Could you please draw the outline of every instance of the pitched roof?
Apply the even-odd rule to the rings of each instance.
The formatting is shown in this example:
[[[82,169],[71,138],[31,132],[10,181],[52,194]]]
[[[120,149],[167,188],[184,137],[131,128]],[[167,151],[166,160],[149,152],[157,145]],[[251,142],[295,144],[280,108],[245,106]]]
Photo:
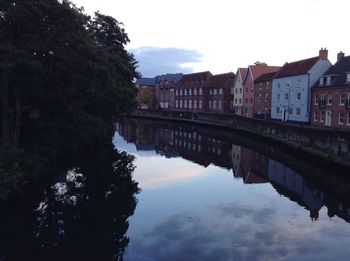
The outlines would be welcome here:
[[[183,74],[182,73],[172,74],[169,73],[165,74],[156,76],[156,82],[158,82],[162,80],[172,81],[177,82],[181,80],[183,76]]]
[[[235,74],[233,72],[229,72],[229,73],[214,75],[210,78],[206,84],[206,87],[225,87],[230,86],[232,85],[235,78]]]
[[[241,76],[242,80],[243,81],[244,81],[248,70],[248,68],[239,68],[238,70]]]
[[[182,76],[181,82],[190,81],[199,81],[204,79],[205,80],[209,77],[213,75],[208,71],[204,71],[206,72],[201,72],[189,74],[183,75],[183,78]]]
[[[278,70],[270,73],[266,73],[259,76],[255,81],[256,82],[260,82],[269,81],[273,79],[278,72]]]
[[[333,81],[332,81],[330,85],[324,85],[327,87],[331,86],[332,87],[346,86],[350,86],[350,82],[347,82],[347,73],[350,73],[350,56],[346,56],[329,68],[327,72],[323,75],[325,76],[329,75],[333,75],[335,76]]]
[[[138,79],[137,78],[136,83],[137,85],[150,86],[154,86],[156,81],[156,79],[155,78],[143,77]]]
[[[275,77],[276,78],[282,78],[294,76],[299,75],[307,74],[310,69],[315,65],[320,58],[321,57],[318,56],[314,57],[289,63],[285,63],[284,65],[279,72]]]
[[[250,70],[254,80],[258,78],[263,74],[270,73],[270,72],[274,72],[278,71],[281,67],[280,66],[276,66],[258,65],[250,65],[248,68],[248,70]]]

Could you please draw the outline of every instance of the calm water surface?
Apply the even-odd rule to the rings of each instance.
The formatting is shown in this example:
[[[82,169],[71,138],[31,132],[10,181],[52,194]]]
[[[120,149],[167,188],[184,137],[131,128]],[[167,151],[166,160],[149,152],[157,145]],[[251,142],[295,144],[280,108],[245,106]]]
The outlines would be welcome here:
[[[164,260],[350,260],[350,180],[346,177],[350,172],[338,173],[334,166],[306,160],[266,144],[261,140],[244,137],[234,133],[185,125],[127,119],[118,124],[112,144],[76,155],[68,155],[70,160],[52,167],[52,173],[47,173],[51,179],[35,184],[21,201],[7,204],[0,204],[0,261],[19,260]]]
[[[349,181],[343,178],[337,178],[329,171],[324,171],[285,154],[281,151],[263,148],[267,145],[247,142],[243,138],[191,126],[172,125],[133,120],[118,124],[118,131],[114,138],[114,143],[120,149],[134,155],[136,168],[133,175],[142,191],[137,195],[137,205],[134,215],[129,218],[130,225],[126,235],[131,239],[124,255],[125,260],[332,260],[348,260],[350,253],[350,228]],[[254,150],[266,151],[266,155],[259,153]],[[293,163],[299,171],[308,173],[300,173],[295,170]]]

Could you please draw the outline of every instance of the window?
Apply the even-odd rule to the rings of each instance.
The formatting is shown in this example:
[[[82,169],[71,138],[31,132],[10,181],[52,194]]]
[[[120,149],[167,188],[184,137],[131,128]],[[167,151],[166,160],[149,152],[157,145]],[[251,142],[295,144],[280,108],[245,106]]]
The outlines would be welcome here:
[[[314,105],[319,105],[319,101],[320,97],[317,93],[314,97]]]
[[[276,113],[278,113],[279,115],[280,111],[280,107],[276,107]]]
[[[183,106],[183,102],[184,101],[180,100],[180,108],[184,107]]]
[[[212,95],[212,89],[210,89],[209,92],[210,95]]]
[[[175,93],[176,96],[178,96],[178,90],[176,90]]]
[[[277,100],[280,100],[280,93],[277,93]]]
[[[197,95],[197,89],[195,87],[194,91],[194,95]]]
[[[280,83],[278,83],[277,87],[280,88]]]
[[[341,93],[340,96],[339,106],[340,105],[344,105],[345,103],[345,93]]]
[[[269,94],[267,93],[265,93],[265,102],[268,102],[269,96]]]
[[[253,98],[251,98],[250,101],[251,104],[253,104]]]
[[[327,103],[328,105],[332,105],[332,96],[333,95],[329,94],[327,96]]]
[[[231,90],[230,94],[231,93],[232,96],[234,93],[234,88],[232,86]]]
[[[262,102],[262,93],[259,93],[258,97],[258,101],[261,102]]]
[[[178,108],[178,104],[179,106],[178,101],[177,99],[175,103],[176,104],[175,107]]]
[[[217,89],[214,89],[214,95],[217,95]]]
[[[211,110],[212,106],[212,101],[209,101],[209,107]]]
[[[259,85],[259,89],[262,89],[262,83],[260,81]]]
[[[181,89],[180,91],[180,95],[181,97],[183,93]]]
[[[219,101],[218,104],[219,109],[221,110],[222,108],[222,101]]]
[[[347,102],[347,107],[350,108],[350,93],[348,93]]]
[[[296,100],[301,100],[301,92],[297,92],[296,95]]]
[[[222,95],[223,93],[223,89],[221,87],[219,90],[219,94]]]
[[[242,88],[240,88],[240,93],[242,93]]]
[[[314,122],[317,122],[318,120],[319,112],[318,111],[314,111]]]
[[[320,86],[324,84],[324,78],[322,76],[320,79]]]
[[[328,76],[327,79],[327,85],[330,85],[331,83],[331,76]]]
[[[217,101],[215,100],[213,103],[213,109],[216,109],[217,105]]]
[[[288,100],[289,96],[289,94],[287,93],[285,93],[285,99]]]
[[[250,92],[249,91],[249,90],[246,86],[246,93]]]
[[[347,73],[347,80],[345,81],[350,82],[350,73]]]
[[[202,95],[202,88],[199,88],[199,95]]]
[[[324,122],[325,120],[325,111],[322,111],[320,114],[320,122]]]
[[[237,98],[235,98],[235,104],[237,104]]]
[[[288,108],[288,114],[291,115],[293,114],[293,108]]]
[[[301,108],[297,107],[299,108],[296,108],[296,115],[299,116],[301,115]]]
[[[239,98],[239,104],[242,104],[242,98]]]
[[[236,87],[235,91],[236,95],[238,93],[238,89]]]
[[[199,109],[202,109],[202,101],[200,99],[199,104]]]
[[[184,108],[187,108],[187,100],[185,100],[184,103]]]
[[[193,108],[196,109],[197,107],[197,100],[194,100],[193,103]]]
[[[189,95],[192,95],[192,89],[189,89]]]
[[[189,100],[189,108],[192,108],[192,100]]]
[[[350,113],[348,113],[347,116],[347,125],[350,125]]]
[[[185,89],[184,92],[184,96],[187,96],[187,89]]]
[[[344,123],[344,112],[339,112],[339,118],[338,123],[339,125],[343,125]]]
[[[290,82],[287,82],[286,85],[287,88],[291,87],[290,86]]]
[[[270,84],[270,82],[266,82],[266,88],[268,88]]]
[[[248,99],[246,97],[245,99],[245,104],[249,103],[248,102]]]

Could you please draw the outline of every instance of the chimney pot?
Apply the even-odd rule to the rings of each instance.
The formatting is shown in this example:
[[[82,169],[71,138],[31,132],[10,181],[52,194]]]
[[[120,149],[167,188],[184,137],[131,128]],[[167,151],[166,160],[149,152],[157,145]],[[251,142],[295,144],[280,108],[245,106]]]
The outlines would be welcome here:
[[[321,48],[321,50],[319,52],[319,58],[322,60],[327,60],[328,58],[328,50],[325,48]]]

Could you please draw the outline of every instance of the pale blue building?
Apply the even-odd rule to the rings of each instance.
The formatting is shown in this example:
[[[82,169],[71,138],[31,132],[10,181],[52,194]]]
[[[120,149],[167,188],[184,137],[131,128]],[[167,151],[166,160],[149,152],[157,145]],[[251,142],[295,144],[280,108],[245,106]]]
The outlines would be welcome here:
[[[332,65],[328,59],[328,49],[321,49],[319,52],[319,56],[294,62],[285,64],[277,74],[273,80],[272,85],[271,110],[271,118],[278,120],[285,121],[306,122],[310,122],[311,106],[311,88],[319,79]]]

